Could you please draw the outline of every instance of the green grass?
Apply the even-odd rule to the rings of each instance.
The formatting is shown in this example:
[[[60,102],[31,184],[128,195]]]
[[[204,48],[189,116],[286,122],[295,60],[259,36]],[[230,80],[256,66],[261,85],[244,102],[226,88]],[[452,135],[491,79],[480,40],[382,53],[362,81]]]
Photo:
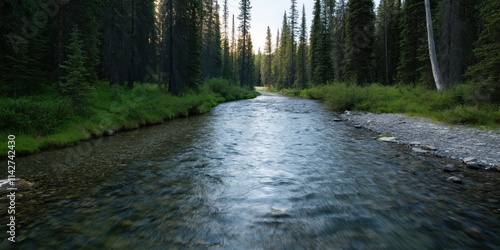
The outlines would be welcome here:
[[[31,154],[46,149],[57,148],[75,144],[83,140],[102,136],[104,131],[110,129],[116,131],[135,129],[141,126],[161,123],[166,120],[193,115],[205,113],[218,104],[223,102],[256,97],[258,93],[252,90],[238,87],[223,79],[210,79],[196,91],[187,91],[183,96],[172,96],[155,84],[138,84],[131,90],[117,86],[109,87],[109,83],[101,82],[96,85],[92,105],[86,108],[85,114],[81,114],[72,107],[71,100],[61,97],[55,93],[36,96],[23,97],[18,99],[0,98],[0,126],[2,130],[0,134],[0,155],[6,155],[7,147],[7,136],[11,134],[16,136],[16,154]]]
[[[496,129],[500,127],[500,106],[493,104],[484,97],[478,94],[477,86],[472,83],[468,83],[456,85],[450,90],[442,93],[419,86],[386,86],[378,84],[373,84],[366,86],[358,86],[353,84],[339,83],[330,84],[306,89],[300,91],[296,90],[281,90],[282,93],[296,95],[323,101],[327,107],[336,111],[352,110],[365,111],[376,113],[402,113],[413,115],[427,117],[439,121],[451,124],[459,124],[490,128]]]

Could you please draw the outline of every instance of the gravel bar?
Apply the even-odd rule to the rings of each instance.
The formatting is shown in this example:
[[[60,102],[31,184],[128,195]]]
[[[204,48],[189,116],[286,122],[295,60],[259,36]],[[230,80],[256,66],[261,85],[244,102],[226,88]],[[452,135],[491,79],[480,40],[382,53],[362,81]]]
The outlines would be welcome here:
[[[473,128],[460,125],[449,125],[437,122],[427,118],[410,116],[402,114],[377,114],[362,112],[356,112],[346,111],[339,116],[344,120],[358,128],[365,128],[380,134],[379,139],[383,141],[396,143],[408,146],[416,153],[425,154],[429,154],[461,161],[471,168],[500,171],[500,130]]]

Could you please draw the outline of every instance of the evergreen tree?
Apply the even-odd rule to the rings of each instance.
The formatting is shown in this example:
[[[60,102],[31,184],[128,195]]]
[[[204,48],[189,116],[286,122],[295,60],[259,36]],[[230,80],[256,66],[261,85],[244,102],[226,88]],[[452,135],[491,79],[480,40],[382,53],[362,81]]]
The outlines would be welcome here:
[[[301,89],[305,88],[305,84],[306,84],[308,80],[307,71],[307,38],[305,6],[303,5],[300,34],[299,37],[299,42],[297,54],[297,70],[294,85],[295,88]]]
[[[262,84],[265,86],[271,86],[273,82],[272,77],[272,69],[273,65],[272,64],[273,60],[272,41],[272,37],[270,27],[268,26],[267,28],[266,39],[263,58],[262,65],[261,76]]]
[[[500,30],[497,28],[500,27],[500,16],[498,11],[500,8],[500,2],[493,0],[487,0],[481,11],[481,16],[485,23],[478,40],[474,52],[477,58],[477,64],[468,68],[467,75],[471,77],[481,85],[483,89],[481,95],[489,96],[489,100],[496,103],[500,103]]]
[[[277,89],[287,88],[291,87],[290,71],[291,59],[291,33],[289,25],[287,18],[286,11],[283,16],[283,21],[281,31],[280,43],[279,48],[279,74],[280,78],[277,81]]]
[[[253,66],[253,60],[247,55],[254,55],[250,48],[251,42],[249,39],[250,30],[251,12],[251,7],[250,0],[240,0],[240,7],[239,5],[240,13],[238,17],[240,21],[239,29],[240,33],[240,40],[238,44],[240,48],[240,54],[239,65],[240,69],[239,74],[240,85],[242,86],[251,85],[251,72],[254,71],[249,69]]]
[[[334,44],[333,51],[333,62],[332,60],[334,71],[334,78],[339,81],[343,81],[344,79],[343,73],[342,66],[345,56],[346,32],[346,9],[345,0],[338,0],[336,7],[334,18],[334,23],[333,46]]]
[[[65,70],[65,75],[60,78],[61,94],[70,97],[77,111],[84,111],[87,105],[90,104],[91,98],[91,92],[92,88],[91,84],[88,80],[88,72],[85,65],[87,59],[84,55],[83,50],[83,46],[78,29],[74,27],[67,49],[67,61],[66,59],[60,67]]]
[[[48,49],[46,36],[48,32],[43,24],[34,23],[26,19],[36,13],[38,7],[35,2],[26,0],[20,1],[9,0],[4,2],[0,9],[0,73],[0,95],[9,95],[15,98],[19,96],[34,94],[42,90],[44,86],[42,83],[49,81],[48,73],[51,69],[46,66],[52,64],[46,61],[50,54]]]
[[[275,48],[272,65],[272,73],[273,71],[272,83],[273,87],[278,88],[279,86],[279,82],[281,81],[280,62],[281,58],[280,57],[281,52],[280,51],[280,43],[281,39],[280,35],[280,31],[281,30],[277,29],[276,39]]]
[[[262,86],[261,70],[262,66],[263,56],[260,47],[259,47],[257,55],[255,56],[254,69],[254,74],[253,76],[254,84],[258,86]]]
[[[405,84],[415,84],[422,79],[421,72],[422,68],[429,65],[426,34],[425,21],[425,11],[424,2],[419,0],[405,0],[403,4],[401,23],[400,57],[397,72],[397,80]]]
[[[334,75],[332,71],[333,67],[332,60],[332,43],[331,39],[332,37],[328,29],[329,21],[327,12],[324,5],[321,4],[321,1],[317,0],[314,7],[313,20],[311,28],[310,44],[311,48],[311,66],[312,82],[315,84],[325,84],[333,80]]]
[[[223,13],[223,41],[222,46],[223,50],[222,55],[222,76],[227,79],[232,79],[232,68],[233,64],[231,58],[230,48],[229,44],[228,23],[228,16],[229,14],[228,9],[227,0],[224,0]]]
[[[479,23],[477,19],[479,15],[479,2],[474,0],[443,0],[438,7],[439,8],[435,19],[436,41],[437,52],[439,56],[439,63],[442,73],[444,82],[454,84],[463,80],[462,77],[468,67],[474,63],[474,52],[473,54],[474,42],[478,39],[479,31]]]
[[[375,31],[375,54],[377,73],[377,81],[382,83],[393,84],[396,73],[397,64],[399,60],[399,22],[400,0],[381,0],[378,8],[377,23]]]
[[[374,70],[372,65],[373,55],[374,29],[374,25],[375,17],[373,9],[373,0],[350,0],[347,7],[346,32],[346,54],[343,67],[345,78],[349,81],[353,81],[360,85],[361,85],[371,82],[373,78]]]
[[[287,75],[288,74],[286,86],[291,88],[295,81],[296,69],[296,41],[299,29],[298,19],[297,0],[291,0],[289,20],[290,38],[288,48],[286,49],[290,50],[288,53],[289,58]]]

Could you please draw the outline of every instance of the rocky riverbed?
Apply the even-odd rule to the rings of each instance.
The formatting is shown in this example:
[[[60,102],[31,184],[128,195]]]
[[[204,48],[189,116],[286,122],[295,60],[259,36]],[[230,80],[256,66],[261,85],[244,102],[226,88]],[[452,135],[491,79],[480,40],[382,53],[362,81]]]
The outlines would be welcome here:
[[[408,147],[414,152],[420,154],[431,154],[436,156],[449,158],[463,162],[468,168],[500,171],[500,130],[493,130],[474,128],[458,125],[448,125],[436,122],[430,119],[399,114],[375,114],[371,113],[346,111],[339,116],[345,121],[359,128],[365,128],[373,131],[379,134],[378,139],[384,141],[400,144]]]

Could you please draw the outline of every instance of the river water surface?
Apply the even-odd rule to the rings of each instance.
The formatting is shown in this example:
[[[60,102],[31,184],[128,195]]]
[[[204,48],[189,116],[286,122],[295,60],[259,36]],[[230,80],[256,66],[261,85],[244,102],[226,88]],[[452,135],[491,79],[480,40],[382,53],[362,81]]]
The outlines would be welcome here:
[[[256,99],[221,104],[208,114],[175,120],[162,124],[82,143],[77,146],[17,159],[17,175],[36,184],[35,188],[18,193],[16,206],[18,227],[16,248],[23,249],[238,249],[500,249],[500,182],[497,173],[472,174],[464,170],[458,173],[464,181],[462,185],[446,182],[449,175],[436,168],[443,160],[416,156],[383,142],[372,140],[373,134],[342,123],[333,122],[334,114],[315,101],[264,93]],[[13,246],[5,239],[0,245],[2,249]],[[5,212],[3,222],[8,222]]]

